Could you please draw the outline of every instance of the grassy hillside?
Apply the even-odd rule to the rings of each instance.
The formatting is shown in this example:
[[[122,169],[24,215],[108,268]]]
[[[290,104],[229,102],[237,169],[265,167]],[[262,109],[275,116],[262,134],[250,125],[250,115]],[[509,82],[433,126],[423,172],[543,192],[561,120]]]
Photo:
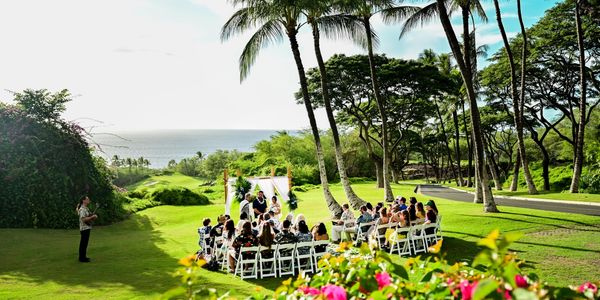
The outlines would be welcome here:
[[[155,298],[177,283],[171,275],[177,266],[178,259],[197,250],[197,238],[196,229],[204,217],[214,218],[223,211],[223,204],[213,200],[214,205],[181,207],[161,206],[139,212],[126,221],[106,227],[97,227],[92,230],[89,253],[94,262],[87,264],[77,263],[78,230],[70,230],[0,229],[0,258],[0,298],[45,298],[68,299],[78,298],[105,299]],[[553,284],[563,286],[579,283],[586,279],[600,279],[600,242],[597,238],[600,231],[600,218],[506,207],[500,207],[502,214],[484,214],[480,205],[436,199],[439,208],[444,217],[443,229],[445,235],[444,248],[450,261],[470,261],[478,251],[476,241],[496,227],[503,231],[523,231],[527,235],[514,245],[514,249],[527,263],[527,269],[535,272]],[[274,289],[282,279],[254,280],[245,282],[226,274],[206,271],[203,275],[203,282],[222,291],[233,290],[234,295],[248,295],[256,288]],[[300,199],[298,213],[305,213],[310,225],[318,221],[324,221],[329,219],[320,188],[303,193],[297,193]],[[374,203],[382,199],[383,191],[376,189],[374,182],[353,185],[358,195]],[[413,185],[393,185],[395,193],[407,196],[413,196]],[[333,193],[341,203],[344,196],[340,185],[332,185]],[[196,183],[188,179],[174,178],[181,182]],[[427,198],[416,196],[421,202]],[[236,205],[231,212],[239,211]]]

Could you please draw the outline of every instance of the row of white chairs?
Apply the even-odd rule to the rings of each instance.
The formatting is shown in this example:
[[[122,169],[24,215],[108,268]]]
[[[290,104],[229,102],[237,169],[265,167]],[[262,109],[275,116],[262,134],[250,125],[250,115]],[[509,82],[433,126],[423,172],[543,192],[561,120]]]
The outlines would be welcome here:
[[[356,241],[368,241],[370,237],[375,239],[380,249],[385,246],[389,246],[390,253],[397,251],[399,255],[412,254],[416,254],[427,251],[428,247],[443,239],[442,235],[441,224],[442,216],[438,215],[435,223],[424,224],[424,220],[420,220],[412,221],[410,227],[400,227],[398,223],[390,223],[380,224],[380,219],[367,223],[360,224],[356,231]],[[386,238],[385,235],[389,229],[395,230],[395,240],[389,245],[385,245]]]
[[[330,243],[328,240],[320,241],[312,241],[283,244],[275,244],[270,247],[261,246],[241,247],[235,258],[235,269],[231,270],[229,266],[228,259],[229,256],[227,247],[216,246],[223,240],[215,239],[214,258],[221,262],[221,270],[231,272],[236,276],[240,276],[241,279],[256,278],[278,277],[303,273],[313,273],[318,271],[318,260],[327,252],[326,247]]]

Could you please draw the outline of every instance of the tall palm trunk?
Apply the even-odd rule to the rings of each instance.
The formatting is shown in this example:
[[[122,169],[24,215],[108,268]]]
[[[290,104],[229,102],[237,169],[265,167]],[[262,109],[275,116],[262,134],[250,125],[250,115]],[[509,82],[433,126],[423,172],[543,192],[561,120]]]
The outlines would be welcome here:
[[[387,116],[385,100],[380,94],[379,85],[375,68],[375,64],[373,50],[370,22],[369,18],[363,18],[363,22],[367,39],[368,54],[370,66],[371,79],[373,88],[374,95],[382,121],[382,140],[383,164],[382,169],[384,185],[384,197],[386,201],[392,201],[394,199],[389,179],[389,173],[390,157],[388,141],[388,131]]]
[[[341,182],[347,199],[353,209],[358,210],[363,205],[367,203],[357,196],[350,184],[346,171],[339,135],[328,92],[327,75],[325,66],[320,49],[320,34],[317,23],[311,22],[315,53],[317,60],[321,77],[322,96],[333,137],[336,161]]]
[[[465,51],[464,58],[461,54],[461,49],[450,21],[444,0],[436,0],[440,19],[448,40],[450,46],[461,71],[461,74],[466,88],[471,110],[471,123],[473,130],[475,146],[476,168],[476,175],[481,188],[485,212],[498,212],[497,208],[490,189],[488,185],[488,179],[485,170],[485,160],[483,148],[483,139],[481,129],[480,113],[477,104],[477,100],[473,84],[470,57],[470,51]],[[466,5],[461,6],[463,18],[463,27],[464,49],[470,49],[469,14],[470,1],[467,1]]]
[[[586,121],[586,98],[587,88],[586,75],[585,58],[584,41],[581,16],[580,0],[576,0],[575,14],[576,18],[576,26],[579,52],[580,74],[580,79],[581,93],[579,107],[579,122],[577,132],[577,139],[575,143],[575,158],[572,182],[570,188],[570,193],[578,193],[584,158],[583,152],[584,148],[584,137]]]
[[[467,145],[468,156],[467,177],[467,187],[472,187],[473,185],[472,176],[473,164],[473,160],[472,135],[469,134],[469,127],[466,118],[465,101],[461,98],[462,113],[462,117],[465,128],[465,134],[466,138],[465,138]]]
[[[463,186],[464,184],[462,171],[461,166],[460,143],[459,137],[460,139],[459,123],[457,111],[457,108],[455,108],[452,113],[453,120],[454,124],[455,136],[455,158],[457,162],[458,174],[458,180],[459,178],[458,184],[459,186]]]
[[[437,114],[440,121],[440,125],[443,136],[445,148],[446,148],[446,152],[448,160],[448,165],[456,182],[457,186],[460,186],[459,179],[453,164],[451,150],[448,141],[448,137],[447,137],[443,118],[437,101],[434,99]]]
[[[516,160],[514,166],[513,172],[513,176],[511,184],[509,188],[510,191],[517,191],[518,185],[518,181],[520,168],[521,162],[520,154],[517,151]]]
[[[308,116],[316,148],[320,177],[324,195],[328,208],[332,216],[336,217],[340,217],[342,213],[342,209],[338,202],[334,198],[329,189],[327,176],[321,142],[312,105],[308,93],[307,80],[301,58],[298,44],[296,36],[297,32],[296,28],[287,28],[287,33],[295,61],[298,71],[303,99]]]
[[[519,21],[521,25],[521,31],[523,39],[523,48],[521,62],[521,80],[520,97],[517,91],[517,86],[516,69],[513,55],[510,44],[505,31],[502,20],[498,0],[494,0],[497,22],[503,40],[506,53],[509,61],[511,76],[511,95],[513,102],[514,113],[513,116],[517,133],[518,151],[520,155],[523,172],[528,189],[529,194],[538,194],[529,169],[524,140],[523,127],[524,129],[523,118],[523,112],[525,97],[525,79],[527,47],[527,35],[523,24],[521,10],[520,0],[517,1]]]

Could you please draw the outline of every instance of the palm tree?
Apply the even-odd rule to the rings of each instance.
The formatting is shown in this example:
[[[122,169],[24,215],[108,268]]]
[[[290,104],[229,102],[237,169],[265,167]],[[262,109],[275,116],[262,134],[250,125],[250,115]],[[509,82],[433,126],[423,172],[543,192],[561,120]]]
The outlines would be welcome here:
[[[315,144],[323,193],[330,213],[335,216],[340,216],[342,212],[341,206],[334,198],[329,189],[322,146],[312,104],[308,94],[307,81],[303,64],[301,58],[297,38],[297,33],[301,26],[302,8],[302,1],[288,0],[232,0],[233,4],[239,4],[243,7],[236,11],[223,26],[221,33],[221,40],[228,40],[234,35],[242,33],[253,27],[259,27],[247,43],[239,59],[240,76],[241,82],[246,78],[260,51],[264,47],[272,43],[281,42],[287,35],[295,61],[299,77],[304,104],[307,112]]]
[[[347,199],[352,208],[357,210],[366,203],[363,199],[359,198],[351,187],[347,174],[338,130],[333,111],[328,91],[328,82],[325,64],[321,53],[320,44],[320,34],[322,30],[327,35],[335,37],[340,36],[356,37],[360,29],[355,19],[342,14],[330,15],[333,5],[332,1],[311,1],[304,11],[307,22],[311,26],[313,37],[314,49],[318,64],[321,81],[322,97],[332,134],[334,143],[336,161],[341,182]]]
[[[504,28],[499,4],[498,0],[494,0],[497,22],[503,40],[505,52],[506,52],[510,67],[511,79],[511,91],[513,102],[513,108],[514,110],[513,117],[517,134],[517,138],[518,152],[529,194],[536,194],[538,193],[530,172],[526,155],[523,130],[524,126],[523,118],[523,114],[525,98],[525,76],[526,66],[527,44],[527,35],[523,23],[520,0],[517,0],[518,16],[521,28],[523,43],[521,62],[521,73],[520,98],[517,89],[517,83],[516,68],[511,47]],[[517,177],[517,173],[513,176]]]
[[[391,0],[354,0],[346,3],[345,10],[355,17],[361,24],[364,30],[370,66],[370,71],[374,97],[380,114],[382,124],[381,126],[383,161],[383,166],[384,196],[386,201],[393,201],[394,196],[390,186],[389,170],[391,159],[387,119],[386,105],[386,99],[382,97],[379,85],[374,58],[373,50],[378,42],[376,34],[371,23],[371,18],[378,14],[382,15],[384,22],[389,23],[397,22],[417,12],[420,8],[411,6],[395,6],[397,1]]]

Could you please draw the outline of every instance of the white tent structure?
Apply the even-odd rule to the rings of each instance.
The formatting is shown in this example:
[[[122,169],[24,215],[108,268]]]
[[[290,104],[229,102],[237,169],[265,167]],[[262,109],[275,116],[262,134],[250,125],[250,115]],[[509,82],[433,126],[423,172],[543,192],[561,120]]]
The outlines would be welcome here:
[[[288,194],[291,186],[290,181],[291,180],[290,176],[273,176],[269,177],[250,177],[244,178],[251,183],[250,193],[254,193],[257,187],[264,192],[265,197],[269,201],[275,193],[279,194],[281,198],[287,202],[289,199]],[[227,183],[226,190],[225,214],[231,215],[231,206],[235,196],[235,191],[234,187],[238,177],[226,178]]]

